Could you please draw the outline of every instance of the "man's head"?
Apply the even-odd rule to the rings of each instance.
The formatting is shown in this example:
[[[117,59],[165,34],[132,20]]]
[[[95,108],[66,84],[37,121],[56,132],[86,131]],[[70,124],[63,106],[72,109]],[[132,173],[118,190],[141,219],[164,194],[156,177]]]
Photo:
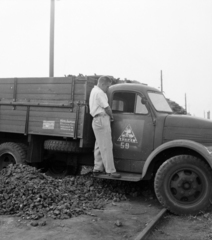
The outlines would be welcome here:
[[[98,80],[97,86],[102,89],[105,93],[109,90],[108,89],[112,83],[112,79],[107,76],[101,76]]]

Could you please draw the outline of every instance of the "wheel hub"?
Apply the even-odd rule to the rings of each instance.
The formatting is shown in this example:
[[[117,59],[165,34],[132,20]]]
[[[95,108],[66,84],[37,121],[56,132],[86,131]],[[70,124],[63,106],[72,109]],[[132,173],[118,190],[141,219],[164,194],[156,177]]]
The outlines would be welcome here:
[[[186,190],[187,190],[191,188],[191,184],[189,182],[185,182],[182,187]]]
[[[67,165],[60,161],[53,161],[51,165],[50,166],[50,167],[53,173],[54,172],[56,174],[62,174],[65,170],[66,172]]]
[[[13,156],[9,154],[2,154],[0,157],[0,170],[7,167],[9,164],[14,164],[16,163]]]
[[[181,170],[174,174],[171,178],[170,185],[171,183],[171,189],[170,187],[173,196],[175,199],[181,202],[188,202],[190,203],[196,200],[200,195],[203,189],[203,185],[198,174],[190,170]]]

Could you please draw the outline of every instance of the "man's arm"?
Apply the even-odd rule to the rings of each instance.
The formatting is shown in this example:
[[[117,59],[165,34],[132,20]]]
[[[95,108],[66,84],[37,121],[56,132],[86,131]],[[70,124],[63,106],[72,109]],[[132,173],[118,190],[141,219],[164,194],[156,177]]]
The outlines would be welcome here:
[[[109,105],[108,107],[104,108],[105,112],[110,116],[112,122],[114,120],[113,117],[112,111]]]

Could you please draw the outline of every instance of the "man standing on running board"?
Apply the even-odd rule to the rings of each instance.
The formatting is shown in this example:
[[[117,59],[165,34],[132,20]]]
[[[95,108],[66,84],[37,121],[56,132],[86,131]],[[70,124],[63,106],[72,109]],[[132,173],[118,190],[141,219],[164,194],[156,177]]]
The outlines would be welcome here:
[[[89,101],[90,113],[93,117],[92,126],[96,140],[95,144],[94,153],[94,168],[93,172],[96,174],[105,172],[112,177],[116,178],[120,178],[122,176],[116,172],[113,155],[113,148],[111,132],[111,122],[113,119],[112,111],[108,103],[108,99],[106,94],[112,82],[111,78],[107,76],[101,76],[98,80],[97,86],[94,86],[91,92]]]

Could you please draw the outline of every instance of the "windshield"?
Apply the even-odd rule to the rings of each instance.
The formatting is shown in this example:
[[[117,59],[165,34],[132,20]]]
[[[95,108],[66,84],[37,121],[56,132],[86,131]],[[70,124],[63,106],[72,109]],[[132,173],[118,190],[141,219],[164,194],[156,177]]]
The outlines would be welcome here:
[[[164,112],[172,112],[172,110],[164,96],[160,93],[154,92],[148,92],[149,97],[154,106],[157,111]]]

